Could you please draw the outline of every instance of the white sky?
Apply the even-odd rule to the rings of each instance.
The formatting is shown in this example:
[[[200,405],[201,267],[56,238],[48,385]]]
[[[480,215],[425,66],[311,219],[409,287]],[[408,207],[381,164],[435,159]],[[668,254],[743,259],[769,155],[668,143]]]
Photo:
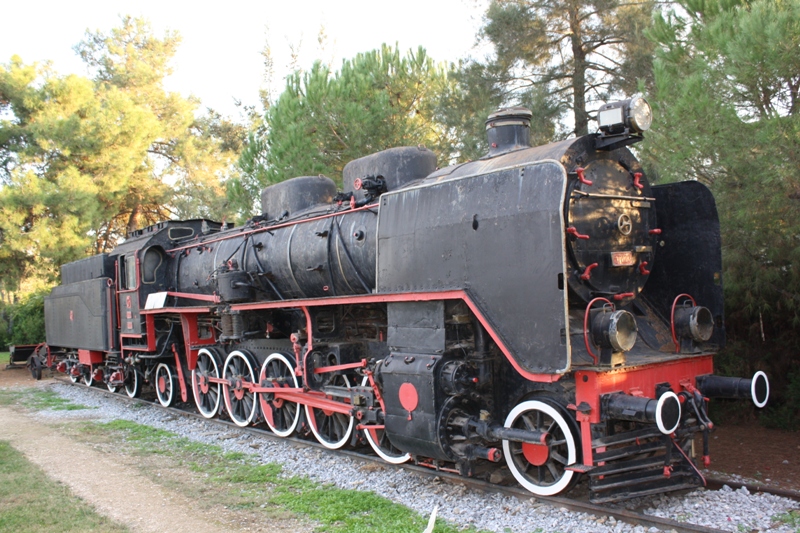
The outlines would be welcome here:
[[[202,105],[236,118],[235,98],[249,105],[257,105],[259,87],[263,85],[263,59],[260,52],[269,41],[275,66],[273,95],[279,94],[290,62],[290,44],[300,45],[299,67],[307,70],[315,59],[322,59],[338,69],[343,59],[379,47],[381,43],[398,44],[403,52],[421,45],[435,61],[454,61],[474,53],[473,46],[486,4],[485,0],[406,0],[402,2],[343,0],[298,0],[250,2],[235,0],[191,4],[166,0],[41,0],[6,2],[2,9],[3,21],[0,27],[0,63],[7,63],[15,53],[26,63],[49,60],[58,74],[87,74],[85,67],[72,49],[82,39],[87,29],[107,33],[120,23],[120,15],[143,16],[151,21],[155,35],[162,36],[165,30],[177,30],[183,39],[173,63],[174,74],[167,81],[167,88],[187,96],[192,94],[200,98]],[[324,52],[319,49],[317,38],[322,25],[328,37]]]

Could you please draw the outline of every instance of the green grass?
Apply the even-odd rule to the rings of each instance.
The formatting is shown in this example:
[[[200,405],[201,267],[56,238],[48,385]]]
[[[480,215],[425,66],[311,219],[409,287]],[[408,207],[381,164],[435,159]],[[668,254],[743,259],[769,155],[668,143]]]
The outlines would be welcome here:
[[[126,532],[128,529],[96,513],[93,508],[72,494],[66,486],[48,479],[42,471],[29,462],[6,441],[0,441],[0,532],[29,533],[60,531],[91,532],[95,531],[112,532]]]
[[[773,520],[783,523],[789,526],[795,528],[796,533],[800,533],[800,510],[793,510],[786,513],[781,514],[774,517],[773,516]]]
[[[204,493],[214,494],[214,499],[228,509],[263,514],[268,518],[293,517],[316,523],[318,532],[419,533],[425,529],[428,518],[373,493],[342,489],[318,483],[303,477],[284,477],[280,465],[271,463],[261,464],[252,456],[241,453],[225,452],[218,446],[200,444],[159,429],[120,420],[107,423],[87,423],[80,430],[87,436],[100,437],[104,435],[130,453],[143,456],[157,454],[162,461],[144,469],[152,474],[163,471],[167,467],[162,459],[168,459],[172,467],[193,473],[194,483],[177,483],[169,481],[172,476],[158,476],[153,479],[165,484],[172,483],[171,488],[180,490],[192,498]],[[434,530],[438,533],[457,533],[460,529],[439,520]]]
[[[76,404],[59,396],[54,392],[49,390],[26,388],[12,389],[0,390],[0,405],[20,405],[39,410],[49,409],[70,411],[75,410],[89,409],[89,407],[80,404]]]

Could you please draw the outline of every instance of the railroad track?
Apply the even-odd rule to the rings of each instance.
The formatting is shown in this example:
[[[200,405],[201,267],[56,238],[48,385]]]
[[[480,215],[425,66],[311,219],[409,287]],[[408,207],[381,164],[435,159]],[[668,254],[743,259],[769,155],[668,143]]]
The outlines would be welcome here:
[[[295,437],[281,438],[269,431],[252,426],[248,427],[241,427],[231,422],[217,418],[208,419],[191,410],[174,407],[164,408],[156,402],[140,398],[130,398],[124,394],[116,393],[97,387],[91,387],[55,376],[54,380],[64,384],[91,390],[95,393],[123,402],[134,404],[157,406],[175,415],[199,420],[240,432],[263,438],[284,442],[296,446],[316,448],[326,453],[350,458],[360,462],[376,464],[388,468],[400,469],[431,478],[436,477],[447,483],[458,484],[487,493],[516,497],[521,500],[532,500],[558,508],[562,508],[591,515],[612,517],[616,520],[649,528],[654,527],[666,531],[675,531],[679,533],[717,533],[724,530],[648,515],[611,506],[603,506],[591,503],[584,497],[571,498],[559,497],[536,497],[521,487],[497,485],[480,479],[465,477],[452,473],[407,463],[399,465],[389,464],[377,457],[352,450],[331,450],[314,441]],[[724,485],[737,489],[745,486],[751,493],[760,492],[785,497],[800,501],[800,492],[735,482],[720,479],[706,478],[708,490],[718,490]]]

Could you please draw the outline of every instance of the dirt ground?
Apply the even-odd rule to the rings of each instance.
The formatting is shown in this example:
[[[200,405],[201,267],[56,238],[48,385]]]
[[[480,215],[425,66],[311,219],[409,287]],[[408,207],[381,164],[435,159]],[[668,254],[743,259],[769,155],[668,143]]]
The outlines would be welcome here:
[[[190,499],[150,480],[140,472],[135,463],[127,464],[127,457],[104,452],[96,446],[84,444],[66,435],[55,426],[34,422],[26,414],[12,408],[0,406],[0,439],[7,441],[46,473],[51,478],[69,487],[72,492],[96,508],[98,512],[128,527],[135,532],[217,533],[221,531],[266,531],[278,533],[289,533],[309,530],[308,526],[290,519],[280,523],[259,524],[239,513]],[[0,369],[0,389],[20,387],[45,386],[51,381],[46,374],[40,382],[35,381],[25,369],[6,369],[4,360]],[[53,450],[69,450],[69,460],[56,460]]]
[[[199,533],[215,533],[221,530],[222,524],[218,524],[213,516],[194,508],[188,500],[168,491],[139,474],[136,470],[90,448],[64,436],[49,426],[31,423],[31,419],[6,407],[0,407],[0,423],[3,428],[2,440],[7,440],[29,460],[44,470],[49,477],[68,486],[72,492],[95,507],[102,514],[137,531],[145,532],[180,531]],[[70,450],[70,461],[54,460],[53,450]],[[96,473],[88,476],[81,474],[87,472]]]
[[[769,486],[800,491],[800,432],[787,432],[762,428],[755,423],[744,425],[718,426],[711,436],[711,465],[710,470],[731,475],[737,475]],[[5,361],[0,361],[0,387],[17,387],[32,386],[37,384],[25,369],[5,370]],[[172,516],[181,526],[173,531],[184,531],[190,522],[179,513],[183,503],[176,505],[175,512],[160,513],[161,517]],[[204,531],[203,527],[192,525],[191,530],[196,533]],[[41,466],[49,463],[45,455],[41,460]],[[71,471],[87,471],[95,467],[87,467],[86,470],[79,468]],[[131,491],[126,491],[126,502],[131,497]],[[39,386],[47,381],[47,371],[45,375]],[[142,531],[151,531],[146,528],[136,529]],[[169,500],[165,499],[165,505],[169,505]],[[3,439],[7,438],[4,430]]]
[[[800,491],[800,432],[790,432],[763,428],[754,422],[744,425],[718,426],[711,436],[710,446],[711,460],[710,470],[752,479],[771,487]]]

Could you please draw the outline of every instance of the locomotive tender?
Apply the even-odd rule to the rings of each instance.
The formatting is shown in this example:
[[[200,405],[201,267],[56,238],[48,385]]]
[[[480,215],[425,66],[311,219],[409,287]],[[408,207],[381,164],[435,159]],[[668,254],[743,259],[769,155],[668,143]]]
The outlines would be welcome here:
[[[554,495],[569,489],[580,475],[588,475],[591,500],[601,502],[699,485],[703,479],[693,460],[695,434],[702,433],[702,459],[708,464],[708,397],[751,397],[760,408],[767,400],[770,385],[762,372],[749,379],[713,377],[712,356],[724,343],[719,224],[712,195],[702,184],[692,181],[652,187],[629,145],[639,141],[650,124],[650,108],[641,96],[606,105],[598,112],[599,133],[538,147],[529,147],[531,112],[521,107],[492,113],[486,124],[491,151],[480,160],[436,170],[435,154],[420,146],[391,149],[350,162],[344,169],[344,194],[327,177],[299,177],[266,188],[262,193],[262,214],[238,228],[205,220],[167,221],[134,232],[114,251],[62,266],[62,282],[45,301],[47,344],[61,371],[89,385],[96,382],[135,398],[148,383],[163,406],[193,401],[204,418],[225,414],[240,427],[263,422],[279,437],[309,433],[329,449],[368,443],[381,458],[394,464],[407,461],[468,475],[513,478],[536,495]]]

